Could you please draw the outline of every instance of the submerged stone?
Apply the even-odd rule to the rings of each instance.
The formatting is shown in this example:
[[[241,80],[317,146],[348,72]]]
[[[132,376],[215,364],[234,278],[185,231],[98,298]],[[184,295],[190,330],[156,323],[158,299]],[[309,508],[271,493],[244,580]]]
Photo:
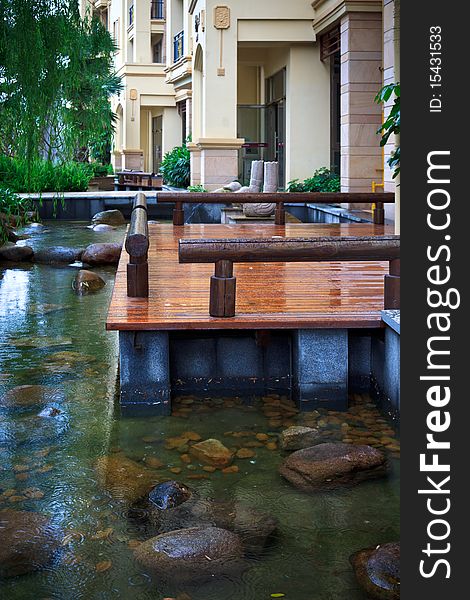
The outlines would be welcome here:
[[[158,478],[155,474],[139,464],[123,455],[119,454],[114,454],[101,457],[96,461],[95,469],[102,487],[111,493],[113,497],[129,502],[134,502],[144,497],[155,483]]]
[[[306,491],[312,491],[333,489],[344,484],[355,484],[368,479],[383,476],[386,472],[386,456],[378,450],[369,446],[340,443],[325,443],[294,452],[281,465],[279,471],[281,475],[299,489]]]
[[[98,291],[106,285],[104,280],[100,276],[93,272],[88,270],[81,269],[77,274],[72,281],[72,288],[76,293],[80,295],[84,295]]]
[[[166,533],[151,539],[141,544],[135,551],[135,556],[138,562],[158,576],[176,581],[197,581],[209,579],[219,576],[227,576],[238,570],[243,564],[243,548],[239,537],[233,533],[226,530],[214,527],[195,527]]]
[[[11,389],[2,396],[0,396],[0,406],[7,407],[31,407],[33,406],[47,403],[57,398],[57,391],[47,386],[39,385],[21,385]]]
[[[38,513],[8,509],[0,510],[0,529],[1,533],[0,556],[0,577],[12,577],[32,572],[48,567],[54,559],[54,555],[59,546],[58,536],[47,517]]]
[[[177,507],[187,501],[192,497],[192,493],[188,487],[176,481],[168,481],[155,486],[148,496],[150,501],[158,510],[165,510]]]
[[[279,440],[281,448],[284,450],[298,450],[307,448],[319,443],[321,439],[319,430],[318,429],[301,426],[292,426],[281,432]]]
[[[190,447],[189,452],[191,456],[192,456],[204,464],[221,468],[226,467],[231,464],[233,457],[233,453],[218,440],[214,439],[210,439],[197,443]]]
[[[98,224],[92,227],[93,231],[98,232],[106,232],[115,230],[115,227],[102,223],[104,224]]]
[[[353,567],[357,581],[371,600],[398,600],[400,597],[400,545],[397,541],[396,543],[387,543],[374,547],[363,549],[355,553],[350,557],[350,561]]]

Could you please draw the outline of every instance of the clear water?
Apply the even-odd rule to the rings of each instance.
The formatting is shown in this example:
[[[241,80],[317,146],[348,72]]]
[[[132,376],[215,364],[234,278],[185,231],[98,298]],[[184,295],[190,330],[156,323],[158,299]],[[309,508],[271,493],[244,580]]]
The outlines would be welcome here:
[[[118,598],[144,600],[175,598],[198,600],[269,600],[271,594],[284,593],[286,600],[363,600],[348,562],[349,554],[363,547],[399,539],[399,463],[396,452],[390,455],[391,471],[387,478],[335,492],[308,495],[296,490],[276,472],[282,458],[281,451],[255,447],[255,458],[236,461],[240,472],[229,474],[203,472],[196,464],[187,469],[177,450],[166,450],[165,439],[190,430],[204,438],[215,437],[231,448],[256,438],[223,435],[230,432],[270,433],[275,441],[280,419],[265,416],[262,402],[250,408],[236,401],[212,398],[201,404],[184,397],[177,405],[177,416],[162,418],[121,418],[116,400],[117,362],[117,335],[103,328],[112,290],[114,269],[96,269],[107,283],[103,290],[93,295],[77,297],[70,287],[76,267],[20,266],[0,271],[0,395],[16,386],[28,384],[50,385],[56,392],[47,406],[60,409],[60,415],[45,418],[37,416],[43,407],[0,408],[0,507],[43,512],[62,533],[63,543],[54,564],[45,570],[2,581],[0,596],[8,600],[43,599],[78,600]],[[165,464],[153,472],[156,480],[179,479],[206,496],[241,500],[279,518],[279,538],[240,577],[198,585],[167,588],[143,569],[134,559],[132,547],[149,536],[137,519],[129,520],[127,503],[106,489],[94,466],[98,458],[109,455],[133,459],[145,470],[154,456]],[[106,234],[93,233],[81,224],[52,224],[46,232],[35,232],[26,242],[36,248],[51,245],[85,245],[93,241],[123,240],[123,228]],[[355,398],[361,405],[345,415],[323,414],[320,419],[326,440],[346,437],[340,423],[347,423],[361,432],[370,426],[379,441],[380,431],[388,427],[372,407],[364,406],[365,398]],[[319,423],[317,418],[308,416],[283,418],[284,425],[293,422]],[[40,492],[35,500],[23,495],[30,487]],[[173,474],[169,468],[182,468],[181,474]],[[200,474],[205,479],[187,479]]]

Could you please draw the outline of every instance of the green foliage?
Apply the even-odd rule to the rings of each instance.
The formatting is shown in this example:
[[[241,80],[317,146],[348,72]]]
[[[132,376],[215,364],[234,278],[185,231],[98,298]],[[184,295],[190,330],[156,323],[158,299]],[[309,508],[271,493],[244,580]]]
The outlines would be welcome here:
[[[341,187],[339,176],[325,167],[323,167],[314,172],[313,176],[304,180],[303,182],[297,179],[289,182],[287,188],[287,192],[339,192]]]
[[[201,185],[194,185],[192,186],[188,186],[188,191],[194,193],[208,193],[208,190],[203,187],[205,186]]]
[[[382,147],[387,144],[391,136],[400,134],[400,83],[393,83],[383,87],[379,92],[375,98],[375,103],[382,104],[387,102],[395,95],[394,102],[388,115],[385,121],[377,132],[382,135],[380,144]],[[397,177],[400,172],[400,146],[398,146],[391,154],[387,162],[393,173],[393,178]]]
[[[17,226],[26,223],[26,213],[33,209],[32,202],[28,199],[20,197],[10,189],[0,183],[0,246],[8,239],[9,224],[13,222]]]
[[[105,177],[114,173],[113,168],[111,164],[103,164],[96,162],[91,162],[90,165],[91,168],[93,173],[93,177]]]
[[[24,158],[30,167],[38,158],[61,163],[73,160],[86,161],[90,153],[99,160],[108,153],[113,127],[113,116],[108,99],[121,90],[120,78],[114,73],[113,58],[115,47],[112,38],[97,18],[80,18],[77,0],[0,0],[0,153]]]
[[[29,165],[25,159],[17,159],[5,156],[0,156],[0,182],[15,193],[28,192],[34,193],[53,192],[86,191],[93,174],[93,169],[90,164],[80,163],[70,161],[62,164],[55,164],[50,161],[42,160],[36,160]]]
[[[190,154],[185,144],[182,146],[173,148],[170,152],[166,153],[160,167],[160,171],[166,183],[172,186],[182,188],[188,188],[190,181]]]

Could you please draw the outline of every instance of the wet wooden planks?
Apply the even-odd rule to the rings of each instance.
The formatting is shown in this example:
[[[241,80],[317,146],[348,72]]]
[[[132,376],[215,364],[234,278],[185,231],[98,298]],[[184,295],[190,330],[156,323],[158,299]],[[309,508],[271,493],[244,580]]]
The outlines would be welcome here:
[[[236,316],[230,319],[209,317],[209,281],[214,269],[212,264],[178,264],[178,240],[182,238],[201,238],[222,239],[233,238],[286,237],[376,235],[393,232],[389,227],[369,224],[291,224],[276,226],[270,224],[250,225],[191,225],[177,228],[169,224],[149,225],[151,244],[149,254],[149,298],[127,298],[126,276],[127,252],[122,252],[106,326],[110,330],[160,330],[342,328],[365,328],[382,326],[380,311],[383,307],[383,294],[384,276],[388,271],[388,263],[376,262],[275,263],[235,264],[235,274],[237,278],[237,297]]]

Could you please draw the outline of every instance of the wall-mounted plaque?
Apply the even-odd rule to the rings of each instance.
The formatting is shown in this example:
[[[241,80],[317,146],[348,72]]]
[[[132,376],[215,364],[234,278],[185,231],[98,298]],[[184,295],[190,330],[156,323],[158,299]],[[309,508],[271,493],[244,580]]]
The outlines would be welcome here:
[[[214,24],[215,28],[221,30],[230,28],[230,7],[226,6],[219,5],[214,8]]]

